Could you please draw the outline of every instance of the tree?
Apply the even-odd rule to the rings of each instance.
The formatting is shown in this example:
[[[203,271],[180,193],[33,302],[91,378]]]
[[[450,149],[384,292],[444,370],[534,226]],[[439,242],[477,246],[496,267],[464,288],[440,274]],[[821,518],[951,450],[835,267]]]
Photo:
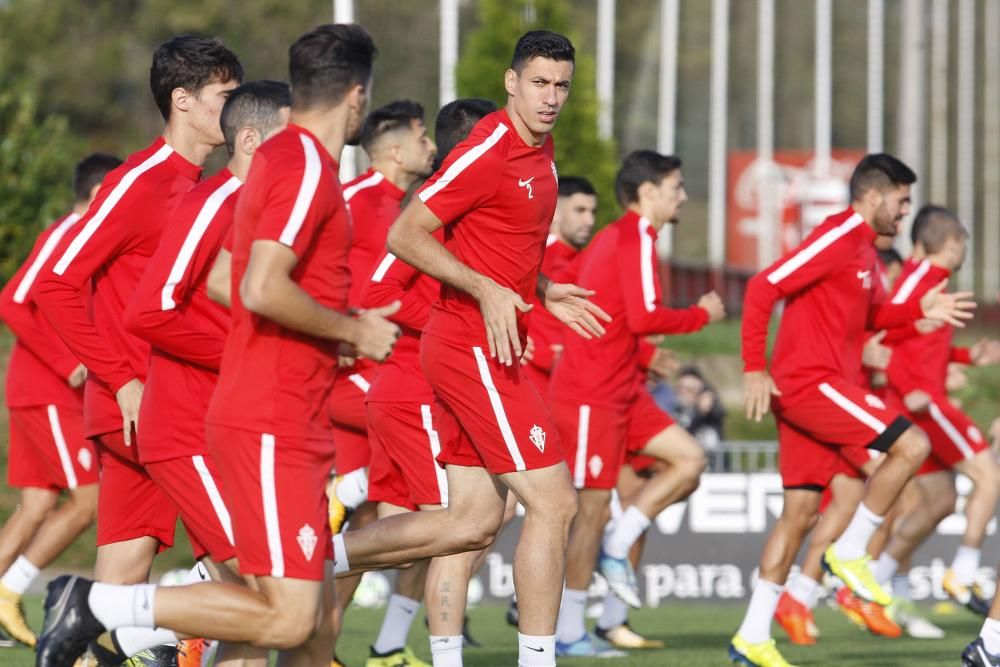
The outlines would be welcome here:
[[[458,91],[461,96],[491,99],[502,105],[507,101],[503,85],[503,73],[509,65],[516,38],[530,29],[546,29],[565,34],[576,43],[571,27],[570,8],[566,0],[482,0],[478,7],[478,27],[468,34],[456,74]],[[554,133],[557,166],[561,174],[586,176],[595,185],[600,197],[599,222],[604,223],[615,218],[619,209],[614,194],[614,183],[617,167],[617,151],[614,141],[599,138],[597,127],[596,67],[593,58],[578,48],[570,97],[559,118]]]

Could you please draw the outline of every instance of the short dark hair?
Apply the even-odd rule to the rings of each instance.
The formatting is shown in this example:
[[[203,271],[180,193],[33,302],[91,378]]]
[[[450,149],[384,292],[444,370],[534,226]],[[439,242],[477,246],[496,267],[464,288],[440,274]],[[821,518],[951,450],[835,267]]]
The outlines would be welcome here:
[[[368,116],[362,131],[361,144],[365,151],[370,154],[372,148],[379,138],[389,133],[400,130],[409,130],[413,120],[424,121],[424,108],[419,103],[406,99],[391,102],[371,112]]]
[[[280,124],[280,110],[291,105],[290,87],[287,83],[268,80],[246,82],[231,92],[222,109],[220,121],[228,154],[234,155],[236,136],[240,129],[247,126],[255,128],[263,137]]]
[[[911,239],[914,245],[920,242],[926,254],[933,254],[940,251],[948,239],[964,239],[968,237],[968,231],[955,212],[945,207],[931,204],[926,204],[919,209],[913,221],[911,229]]]
[[[121,165],[123,161],[116,156],[104,153],[92,153],[78,162],[75,168],[73,182],[75,201],[79,203],[88,201],[92,190],[95,186],[101,184],[107,174]]]
[[[876,250],[880,259],[885,266],[889,266],[893,264],[902,264],[904,261],[903,257],[895,247],[890,247],[888,248]]]
[[[484,117],[496,111],[498,107],[493,101],[479,98],[462,98],[450,102],[440,109],[435,124],[435,141],[438,151],[435,161],[435,171],[439,168],[449,153],[466,138],[474,126]]]
[[[584,177],[576,176],[560,176],[558,184],[558,197],[569,197],[576,194],[582,194],[596,196],[597,192],[591,182]]]
[[[511,62],[510,68],[519,73],[534,58],[541,57],[556,61],[568,61],[575,64],[575,49],[571,41],[566,37],[560,34],[546,30],[535,30],[524,33],[517,42]]]
[[[180,87],[197,95],[203,87],[215,80],[222,82],[234,81],[241,83],[244,76],[243,68],[237,56],[217,39],[186,35],[181,35],[161,44],[154,53],[150,74],[150,84],[155,103],[164,119],[169,120],[172,104],[172,91]]]
[[[855,168],[850,180],[850,194],[852,201],[859,201],[870,189],[877,189],[883,191],[903,185],[909,185],[917,182],[917,176],[909,167],[896,157],[886,153],[867,154]]]
[[[354,85],[366,85],[371,76],[373,63],[377,50],[366,28],[356,24],[324,24],[303,35],[289,47],[289,70],[292,89],[293,107],[300,109],[321,106],[331,107],[337,105]]]
[[[643,183],[651,182],[657,185],[666,177],[681,167],[683,163],[679,157],[671,155],[664,155],[652,150],[637,150],[627,155],[616,177],[616,194],[622,206],[637,202],[639,188]]]

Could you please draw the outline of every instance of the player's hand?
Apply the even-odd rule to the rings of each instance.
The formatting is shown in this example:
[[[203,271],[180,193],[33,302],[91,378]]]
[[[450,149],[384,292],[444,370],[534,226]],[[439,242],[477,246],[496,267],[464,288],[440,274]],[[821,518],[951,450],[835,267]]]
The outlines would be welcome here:
[[[525,348],[520,358],[521,365],[525,365],[529,363],[533,360],[536,347],[535,342],[530,335],[526,337],[526,343]]]
[[[973,319],[973,311],[976,306],[975,302],[969,300],[972,296],[971,292],[944,293],[944,290],[949,280],[945,279],[936,286],[928,291],[921,299],[920,303],[924,317],[946,323],[962,329],[965,325],[963,320]]]
[[[780,396],[781,392],[776,387],[770,375],[765,371],[752,371],[744,373],[744,395],[743,400],[746,411],[746,417],[755,421],[760,422],[769,409],[771,396]]]
[[[352,350],[356,353],[352,355],[345,354],[345,345],[341,344],[339,347],[338,364],[338,369],[352,368],[356,362],[357,350]]]
[[[936,320],[926,319],[921,319],[916,321],[914,326],[919,334],[926,334],[931,333],[944,326],[944,322]]]
[[[491,358],[497,359],[501,364],[509,366],[523,355],[517,325],[517,312],[529,312],[533,306],[528,304],[515,292],[487,278],[478,297],[479,305],[486,329],[487,339]]]
[[[970,356],[974,365],[979,366],[991,365],[1000,363],[1000,341],[987,339],[983,339],[974,344],[970,349]]]
[[[388,357],[401,333],[400,328],[394,323],[387,319],[398,311],[401,305],[398,300],[388,305],[367,310],[357,318],[356,336],[352,343],[360,355],[379,362],[383,361]]]
[[[82,364],[78,364],[70,374],[67,379],[67,382],[71,388],[79,388],[85,382],[87,375],[87,368]]]
[[[670,350],[663,348],[656,348],[650,361],[647,370],[659,379],[664,380],[672,376],[679,368],[680,362],[676,355]]]
[[[931,401],[930,395],[921,390],[914,390],[903,396],[903,401],[905,406],[909,412],[924,412],[929,408]]]
[[[885,337],[887,332],[883,330],[870,337],[863,347],[862,356],[863,365],[869,368],[883,371],[887,369],[891,359],[892,349],[886,346],[881,343]]]
[[[720,321],[726,317],[725,307],[720,297],[715,291],[711,291],[700,298],[697,305],[707,311],[709,316],[709,323],[714,323]]]
[[[1000,416],[994,420],[989,428],[988,434],[990,439],[993,443],[994,448],[1000,448]]]
[[[612,317],[588,298],[596,293],[572,284],[550,283],[545,292],[545,307],[549,312],[583,338],[588,339],[605,335],[605,329],[601,322],[612,322]]]
[[[139,425],[139,412],[144,386],[140,380],[132,379],[124,385],[117,391],[116,398],[122,413],[124,440],[126,446],[132,446],[132,432],[138,433]]]

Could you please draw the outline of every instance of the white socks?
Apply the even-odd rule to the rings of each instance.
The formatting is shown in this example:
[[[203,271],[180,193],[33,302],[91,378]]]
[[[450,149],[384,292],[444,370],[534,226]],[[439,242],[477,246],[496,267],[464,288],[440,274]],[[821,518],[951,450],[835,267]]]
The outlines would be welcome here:
[[[463,636],[436,636],[430,635],[429,640],[432,657],[433,667],[463,667],[462,651],[463,645]]]
[[[350,566],[348,562],[343,532],[332,536],[334,561],[333,571],[335,575],[350,572]]]
[[[835,552],[841,560],[852,560],[863,557],[867,552],[867,546],[872,536],[883,521],[883,517],[875,514],[862,502],[844,532],[834,545]]]
[[[781,585],[762,579],[758,579],[753,591],[744,620],[738,631],[739,636],[748,643],[753,644],[769,641],[771,623],[783,589]]]
[[[579,640],[586,634],[585,625],[585,617],[587,598],[587,591],[575,590],[567,588],[563,590],[562,599],[557,621],[556,635],[561,643],[568,644]]]
[[[519,632],[518,636],[519,652],[518,667],[555,667],[556,663],[555,652],[555,635],[539,636],[524,635]]]
[[[959,583],[967,586],[974,583],[979,568],[981,552],[980,549],[960,545],[957,549],[951,568],[954,572]]]
[[[335,492],[336,496],[345,507],[355,509],[367,500],[368,494],[368,474],[366,468],[360,468],[342,476],[337,484]]]
[[[164,644],[174,644],[179,640],[173,631],[163,628],[127,627],[123,627],[113,632],[115,639],[124,654],[130,657],[144,650]]]
[[[912,593],[909,578],[909,572],[898,573],[893,576],[891,582],[892,594],[897,597],[907,600],[912,600]]]
[[[884,585],[894,579],[898,566],[898,561],[886,552],[883,552],[877,560],[872,565],[873,574],[880,585]]]
[[[788,582],[785,591],[793,598],[810,609],[815,608],[817,600],[819,588],[819,583],[810,577],[799,572]]]
[[[372,647],[376,653],[383,654],[400,649],[405,646],[407,637],[414,618],[421,605],[420,601],[415,600],[396,594],[391,594],[383,621],[376,640]],[[459,656],[462,650],[459,645]]]
[[[0,584],[18,595],[24,595],[30,585],[37,577],[39,573],[39,569],[26,558],[22,555],[17,558],[0,580]]]
[[[616,522],[615,529],[604,537],[604,551],[609,557],[622,559],[627,557],[629,551],[634,543],[650,526],[651,520],[647,517],[635,506],[629,506]]]
[[[983,640],[986,650],[992,655],[1000,654],[1000,620],[990,618],[986,618],[979,635]]]
[[[617,596],[612,593],[608,593],[603,602],[603,609],[602,614],[596,625],[603,630],[610,630],[627,622],[628,606]]]
[[[122,627],[154,628],[154,602],[156,586],[149,584],[127,585],[116,585],[94,582],[89,594],[88,603],[92,612],[107,630],[113,630]]]

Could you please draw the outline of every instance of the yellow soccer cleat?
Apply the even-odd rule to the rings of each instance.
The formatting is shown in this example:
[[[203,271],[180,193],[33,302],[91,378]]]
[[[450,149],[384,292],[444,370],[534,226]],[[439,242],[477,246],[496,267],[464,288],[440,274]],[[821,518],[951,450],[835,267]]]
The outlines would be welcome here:
[[[420,659],[415,655],[410,647],[404,646],[403,648],[383,654],[377,654],[374,649],[370,649],[370,656],[366,663],[366,667],[433,667],[430,664]]]
[[[595,635],[616,648],[623,649],[661,649],[665,647],[665,641],[645,637],[637,633],[627,622],[606,630],[600,627],[595,628]]]
[[[36,647],[37,637],[28,625],[23,612],[22,596],[15,593],[4,585],[0,583],[0,629],[4,630],[15,640],[29,647]]]
[[[326,490],[328,498],[328,519],[332,535],[339,534],[343,529],[353,513],[353,509],[346,506],[341,502],[337,496],[336,491],[338,484],[342,481],[342,476],[335,476],[330,480]]]
[[[729,656],[731,662],[749,667],[796,667],[787,662],[777,649],[775,640],[771,639],[767,641],[754,644],[748,643],[737,634],[733,638],[729,647]]]
[[[824,553],[822,560],[822,565],[824,569],[841,580],[854,594],[863,600],[876,603],[882,606],[888,606],[892,601],[892,597],[881,586],[875,578],[869,564],[871,557],[867,555],[851,560],[843,560],[836,555],[835,544],[831,544]]]
[[[954,570],[948,569],[945,574],[942,583],[942,587],[952,599],[975,613],[985,617],[989,615],[990,601],[985,599],[978,584],[967,585],[958,581]]]

